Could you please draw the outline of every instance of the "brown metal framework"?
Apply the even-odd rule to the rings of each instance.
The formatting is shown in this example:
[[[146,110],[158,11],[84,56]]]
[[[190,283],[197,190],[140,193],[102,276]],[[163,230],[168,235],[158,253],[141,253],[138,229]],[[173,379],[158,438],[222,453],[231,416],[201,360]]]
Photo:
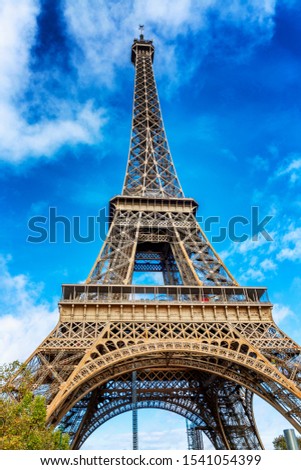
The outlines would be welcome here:
[[[204,443],[202,431],[206,430],[206,427],[197,426],[192,422],[186,418],[186,427],[188,446],[188,450],[203,450],[204,448]]]
[[[187,418],[206,434],[216,449],[259,449],[263,447],[254,421],[252,399],[254,393],[268,402],[301,433],[301,392],[300,347],[276,326],[272,317],[272,307],[264,287],[240,287],[210,244],[196,221],[197,204],[193,199],[185,198],[176,173],[166,139],[152,67],[155,46],[141,35],[132,45],[132,60],[136,71],[131,144],[122,195],[114,197],[110,202],[111,223],[106,240],[85,284],[64,285],[62,298],[59,303],[60,317],[58,324],[27,361],[35,377],[35,391],[46,396],[48,407],[48,422],[57,425],[61,423],[71,435],[73,448],[78,450],[92,432],[109,419],[134,408],[159,408],[175,412]],[[162,285],[133,285],[133,272],[158,272],[162,274]],[[135,402],[133,406],[133,377],[135,377]]]

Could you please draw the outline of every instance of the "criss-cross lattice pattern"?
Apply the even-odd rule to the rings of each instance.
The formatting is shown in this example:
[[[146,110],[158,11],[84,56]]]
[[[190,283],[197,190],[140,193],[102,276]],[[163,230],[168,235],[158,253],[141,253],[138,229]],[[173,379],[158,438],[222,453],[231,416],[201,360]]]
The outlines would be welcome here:
[[[236,281],[211,246],[192,212],[159,212],[153,210],[133,211],[130,205],[128,210],[117,210],[104,245],[87,281],[109,284],[131,284],[134,270],[139,266],[137,262],[139,255],[139,244],[149,243],[149,254],[155,252],[156,244],[168,243],[170,249],[166,251],[165,264],[162,268],[165,284],[172,283],[188,285],[235,285]],[[164,276],[167,266],[173,265],[173,270],[178,272],[178,276]]]
[[[138,408],[162,408],[182,415],[206,434],[216,449],[258,449],[262,447],[253,416],[252,396],[258,395],[280,412],[301,433],[301,348],[278,328],[272,319],[272,306],[263,287],[245,287],[239,286],[211,245],[198,223],[196,216],[197,204],[193,199],[185,198],[176,175],[164,131],[152,65],[154,46],[142,36],[132,46],[132,60],[136,70],[132,133],[129,157],[123,193],[110,201],[110,230],[85,284],[64,284],[58,324],[26,362],[34,377],[33,390],[45,397],[47,404],[47,423],[57,426],[61,423],[70,434],[73,448],[78,449],[96,428],[118,414]],[[162,273],[162,285],[133,284],[133,273]],[[17,387],[20,375],[11,380]]]
[[[138,196],[165,197],[183,197],[183,193],[175,170],[166,137],[162,119],[158,95],[152,67],[153,47],[151,41],[140,41],[133,44],[133,54],[135,69],[135,82],[131,141],[125,180],[123,190],[124,195]]]
[[[216,381],[217,376],[232,381],[257,393],[271,403],[285,416],[288,412],[292,424],[301,429],[300,393],[301,375],[299,363],[300,348],[273,323],[267,314],[261,321],[204,322],[200,321],[144,321],[117,321],[98,322],[84,320],[89,314],[84,309],[79,322],[71,320],[77,312],[72,312],[68,321],[61,321],[30,359],[29,366],[35,377],[35,390],[46,397],[52,422],[56,423],[60,419],[71,409],[77,409],[77,403],[82,401],[87,402],[90,393],[101,384],[132,370],[174,368],[183,370],[195,368],[212,375],[205,383],[205,388]],[[227,402],[229,406],[223,407],[222,419],[226,428],[231,399],[230,395],[223,395],[222,385],[218,391],[219,403]],[[239,447],[238,424],[232,428],[233,437],[226,437]],[[96,304],[104,302],[99,300],[85,300],[86,306],[95,312]],[[69,303],[62,302],[62,315],[66,308],[70,309],[75,301]],[[120,306],[118,317],[127,316],[119,300]],[[156,404],[166,401],[160,391]],[[240,418],[234,416],[237,410],[233,404],[231,420]],[[229,321],[232,314],[229,305],[228,309]],[[85,426],[89,429],[90,423],[91,415]],[[211,308],[205,301],[205,310]],[[157,389],[165,388],[164,382]],[[140,308],[137,304],[136,309],[138,314]],[[197,309],[197,301],[192,306]],[[231,308],[239,308],[238,303]],[[179,414],[185,415],[184,411]]]
[[[171,371],[154,371],[138,371],[136,379],[137,408],[157,408],[169,410],[187,418],[206,434],[216,449],[236,448],[247,449],[260,449],[262,445],[257,432],[252,412],[252,393],[244,388],[217,376],[213,377],[208,374],[195,371]],[[72,445],[74,449],[79,448],[96,429],[109,419],[122,413],[132,410],[132,399],[131,374],[125,374],[116,379],[96,388],[80,401],[68,412],[63,420],[64,429],[69,432],[72,437]],[[83,423],[79,428],[79,422]],[[229,441],[225,436],[229,436]]]

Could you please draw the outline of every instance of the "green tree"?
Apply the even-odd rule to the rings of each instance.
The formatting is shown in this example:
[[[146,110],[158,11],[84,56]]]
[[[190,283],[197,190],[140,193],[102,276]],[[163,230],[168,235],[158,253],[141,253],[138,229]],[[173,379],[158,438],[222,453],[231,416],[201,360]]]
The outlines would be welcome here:
[[[32,376],[25,366],[16,361],[10,364],[0,367],[0,449],[5,450],[40,450],[69,449],[69,436],[62,432],[46,425],[46,404],[44,396],[34,395],[30,390],[30,385],[32,382]],[[14,377],[14,381],[10,380]]]
[[[284,435],[280,435],[274,439],[273,442],[274,449],[279,450],[287,450],[287,447]],[[297,437],[297,441],[299,446],[300,451],[301,449],[301,437]]]

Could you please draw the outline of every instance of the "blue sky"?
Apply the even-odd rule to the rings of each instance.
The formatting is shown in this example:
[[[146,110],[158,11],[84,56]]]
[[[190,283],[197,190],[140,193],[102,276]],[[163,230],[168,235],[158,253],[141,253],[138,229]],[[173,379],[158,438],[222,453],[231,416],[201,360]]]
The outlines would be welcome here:
[[[279,326],[301,344],[301,274],[300,270],[301,254],[301,126],[300,121],[301,89],[301,9],[298,0],[233,0],[159,0],[113,1],[91,0],[19,0],[17,9],[10,0],[2,0],[0,6],[0,206],[2,215],[0,261],[1,294],[0,339],[1,363],[17,359],[24,360],[50,331],[58,317],[56,305],[62,283],[80,282],[86,278],[101,246],[99,236],[91,243],[64,242],[62,226],[58,230],[56,243],[28,243],[28,220],[35,216],[48,217],[50,207],[55,207],[58,215],[69,217],[79,216],[83,236],[87,227],[87,217],[96,215],[122,187],[129,145],[134,71],[130,59],[130,47],[140,24],[145,24],[145,37],[154,40],[156,49],[154,66],[166,130],[172,154],[185,195],[195,198],[199,204],[199,217],[219,216],[221,222],[213,227],[213,236],[235,216],[250,217],[252,207],[259,207],[260,220],[269,215],[274,216],[266,227],[273,241],[267,241],[260,234],[257,241],[252,240],[249,226],[245,227],[248,239],[242,243],[225,240],[214,245],[239,283],[247,285],[266,285],[275,308],[274,316]],[[165,440],[172,447],[171,432],[178,432],[178,443],[185,441],[185,422],[163,412],[145,412],[143,422],[147,424],[152,415],[159,435],[157,446]],[[282,432],[285,422],[258,402],[259,427],[267,447],[271,446],[271,439]],[[114,445],[107,437],[117,425],[129,437],[129,420],[125,417],[119,422],[112,420],[95,441],[91,438],[90,448],[101,444],[110,448]],[[242,226],[236,232],[242,234]]]

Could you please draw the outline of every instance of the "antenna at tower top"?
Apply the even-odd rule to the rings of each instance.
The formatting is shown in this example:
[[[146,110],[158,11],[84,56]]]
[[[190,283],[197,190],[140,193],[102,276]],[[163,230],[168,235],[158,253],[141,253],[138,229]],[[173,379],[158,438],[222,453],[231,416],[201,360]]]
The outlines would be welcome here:
[[[143,40],[144,38],[144,34],[143,36],[144,30],[144,25],[139,25],[140,36],[140,40]]]

